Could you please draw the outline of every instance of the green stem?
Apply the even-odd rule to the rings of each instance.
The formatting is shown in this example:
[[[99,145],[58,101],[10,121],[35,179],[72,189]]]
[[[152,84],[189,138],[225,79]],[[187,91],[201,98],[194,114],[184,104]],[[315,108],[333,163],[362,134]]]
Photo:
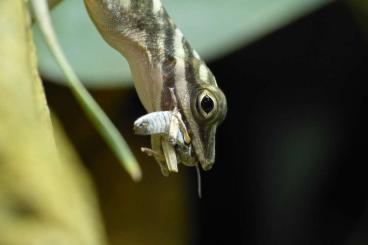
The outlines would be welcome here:
[[[44,37],[57,62],[64,73],[68,82],[68,84],[77,100],[89,118],[116,155],[123,166],[135,181],[139,181],[141,178],[141,170],[134,156],[125,140],[122,137],[119,132],[96,102],[82,84],[68,62],[57,40],[51,21],[49,13],[48,5],[46,0],[31,0],[37,21],[38,21]]]

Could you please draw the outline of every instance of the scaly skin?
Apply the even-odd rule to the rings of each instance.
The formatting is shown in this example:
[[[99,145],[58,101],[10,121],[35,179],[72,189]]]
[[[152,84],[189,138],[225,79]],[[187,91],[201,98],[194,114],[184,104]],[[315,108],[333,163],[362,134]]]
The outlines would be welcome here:
[[[126,58],[130,66],[138,95],[147,112],[170,111],[174,109],[174,103],[169,90],[173,89],[178,108],[190,136],[195,157],[204,170],[210,170],[215,160],[215,137],[217,126],[225,118],[227,107],[225,95],[218,87],[214,76],[199,56],[192,48],[181,32],[173,22],[159,0],[84,0],[89,14],[103,38]],[[152,149],[162,154],[162,148],[158,136],[152,136]]]

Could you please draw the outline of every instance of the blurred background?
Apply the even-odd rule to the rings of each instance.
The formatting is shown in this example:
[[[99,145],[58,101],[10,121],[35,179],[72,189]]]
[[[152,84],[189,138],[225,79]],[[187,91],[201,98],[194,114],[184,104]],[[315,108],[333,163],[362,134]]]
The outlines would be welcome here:
[[[57,19],[63,16],[63,8],[72,1],[66,1],[55,9],[54,17],[64,49],[79,75],[125,137],[138,159],[143,170],[143,180],[137,184],[132,182],[84,115],[70,92],[65,86],[57,68],[53,67],[46,50],[36,38],[42,74],[45,79],[45,89],[50,108],[58,117],[92,177],[97,190],[99,202],[110,244],[168,244],[220,244],[274,245],[333,244],[355,245],[368,244],[368,181],[366,169],[367,124],[366,113],[368,108],[365,84],[368,79],[368,49],[366,36],[367,4],[365,0],[341,1],[196,1],[163,0],[164,5],[192,44],[207,61],[228,99],[228,116],[218,130],[216,162],[212,170],[203,174],[203,199],[197,198],[195,169],[182,167],[179,173],[164,178],[154,160],[139,152],[140,146],[149,146],[149,138],[134,135],[132,128],[134,120],[145,113],[133,87],[126,64],[110,65],[124,59],[113,51],[115,58],[102,58],[97,44],[77,43],[70,25],[65,27]],[[96,35],[96,42],[103,42],[92,27],[91,33],[79,31],[80,36]],[[101,62],[92,65],[91,60]],[[80,23],[90,23],[84,19]]]

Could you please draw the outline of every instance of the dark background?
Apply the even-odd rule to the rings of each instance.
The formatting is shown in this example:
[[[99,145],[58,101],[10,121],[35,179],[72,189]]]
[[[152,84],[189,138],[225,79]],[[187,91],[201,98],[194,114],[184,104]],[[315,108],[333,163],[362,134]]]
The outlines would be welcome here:
[[[140,138],[132,134],[132,122],[139,116],[145,113],[133,89],[91,91],[128,140],[141,163],[144,176],[141,184],[132,183],[88,121],[68,90],[58,85],[47,83],[46,88],[49,103],[60,119],[92,176],[95,183],[107,231],[111,244],[209,244],[213,245],[232,244],[263,245],[344,244],[349,245],[368,244],[368,214],[367,210],[368,182],[366,167],[367,161],[367,121],[366,117],[367,103],[365,84],[368,77],[367,47],[366,40],[344,2],[336,2],[252,44],[209,64],[228,100],[228,111],[227,118],[218,130],[216,162],[212,170],[203,174],[203,199],[198,199],[196,191],[196,179],[193,169],[182,168],[180,174],[173,177],[163,178],[153,160],[139,153],[139,146],[150,144],[148,138]]]
[[[345,3],[337,2],[282,29],[251,45],[209,64],[228,98],[228,117],[218,131],[217,142],[217,160],[213,170],[204,175],[204,198],[196,202],[200,207],[198,211],[200,228],[195,239],[195,244],[263,244],[271,245],[282,244],[368,244],[367,210],[368,182],[366,167],[367,163],[367,99],[365,85],[367,81],[367,43]]]

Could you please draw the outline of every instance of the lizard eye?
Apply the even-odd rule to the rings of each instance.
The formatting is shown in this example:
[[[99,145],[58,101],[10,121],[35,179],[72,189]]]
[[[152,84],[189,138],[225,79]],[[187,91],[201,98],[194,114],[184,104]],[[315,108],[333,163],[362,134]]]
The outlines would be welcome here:
[[[205,97],[203,97],[200,103],[201,104],[201,108],[204,112],[208,114],[209,113],[213,110],[214,106],[214,102],[213,101],[207,94]]]
[[[200,93],[197,99],[197,110],[205,119],[209,118],[215,113],[217,105],[216,100],[212,94],[208,91],[204,91]]]

